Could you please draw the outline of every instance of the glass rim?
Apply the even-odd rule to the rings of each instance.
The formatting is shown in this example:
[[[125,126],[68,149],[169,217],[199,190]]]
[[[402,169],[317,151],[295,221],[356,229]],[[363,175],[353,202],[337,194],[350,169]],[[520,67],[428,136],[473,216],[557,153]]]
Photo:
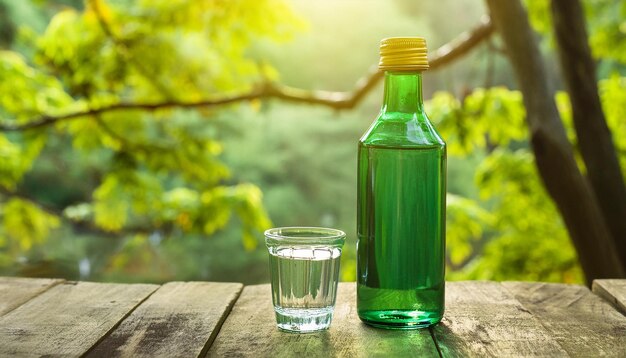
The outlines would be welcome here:
[[[268,229],[264,233],[266,240],[271,240],[277,243],[310,244],[325,244],[334,245],[344,242],[346,235],[344,231],[332,228],[318,227],[281,227]]]

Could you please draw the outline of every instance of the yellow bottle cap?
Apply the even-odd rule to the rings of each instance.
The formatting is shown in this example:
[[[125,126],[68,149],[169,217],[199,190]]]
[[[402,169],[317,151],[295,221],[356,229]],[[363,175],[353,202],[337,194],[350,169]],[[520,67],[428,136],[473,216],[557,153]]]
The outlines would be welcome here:
[[[427,48],[425,39],[422,37],[394,37],[381,40],[380,47],[380,56],[379,69],[383,70],[410,71],[423,71],[429,68],[427,56]]]

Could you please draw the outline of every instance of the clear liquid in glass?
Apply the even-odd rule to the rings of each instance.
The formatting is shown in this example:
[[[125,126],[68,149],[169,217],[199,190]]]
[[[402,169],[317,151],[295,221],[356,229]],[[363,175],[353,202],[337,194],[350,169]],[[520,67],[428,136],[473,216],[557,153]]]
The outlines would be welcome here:
[[[341,249],[335,248],[269,247],[272,294],[278,327],[282,330],[293,332],[311,332],[329,328],[331,322],[335,303],[338,280]]]

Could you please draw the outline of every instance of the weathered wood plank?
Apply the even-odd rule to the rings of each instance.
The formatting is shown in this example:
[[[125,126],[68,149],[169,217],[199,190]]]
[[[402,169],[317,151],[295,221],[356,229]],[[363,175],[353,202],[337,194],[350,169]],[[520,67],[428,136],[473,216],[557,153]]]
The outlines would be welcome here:
[[[171,282],[162,286],[135,310],[108,336],[86,355],[92,357],[109,357],[113,356],[136,357],[197,357],[211,345],[221,325],[244,286],[238,283],[184,282]]]
[[[592,289],[593,292],[609,302],[623,314],[626,315],[626,279],[603,279],[599,280],[593,280]]]
[[[592,357],[603,356],[626,357],[626,318],[614,309],[606,302],[592,293],[587,287],[577,285],[520,282],[504,282],[503,286],[512,293],[517,300],[537,318],[555,340],[573,357]]]
[[[12,310],[57,284],[62,282],[65,280],[59,279],[22,278],[16,277],[0,277],[0,316]]]
[[[134,285],[80,282],[60,284],[55,286],[10,312],[0,318],[0,356],[40,356],[44,355],[65,356],[78,356],[84,353],[96,343],[134,308],[156,289],[157,285],[134,284]]]
[[[554,357],[568,356],[567,354],[536,319],[500,284],[496,282],[467,282],[446,282],[446,311],[444,318],[440,324],[431,329],[443,356],[448,357],[488,356],[499,357],[547,356]]]
[[[428,330],[406,331],[391,331],[372,328],[360,322],[355,308],[356,296],[355,283],[340,283],[333,321],[328,331],[305,334],[298,334],[282,332],[277,329],[271,298],[270,285],[246,286],[209,350],[207,355],[211,357],[231,356],[276,357],[292,356],[313,357],[414,356],[438,357],[438,353]]]

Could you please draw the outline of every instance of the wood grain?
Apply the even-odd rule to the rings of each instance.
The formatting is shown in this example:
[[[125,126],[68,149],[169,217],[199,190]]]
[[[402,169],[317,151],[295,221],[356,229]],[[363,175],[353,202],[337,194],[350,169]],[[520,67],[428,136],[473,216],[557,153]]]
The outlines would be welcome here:
[[[18,307],[29,300],[47,290],[55,285],[65,281],[61,279],[20,278],[18,277],[0,277],[0,316],[1,316]]]
[[[593,281],[592,290],[593,292],[609,302],[624,315],[626,315],[626,279],[601,279]]]
[[[446,310],[442,323],[431,329],[443,356],[450,357],[486,356],[499,357],[545,356],[556,357],[568,356],[567,354],[543,327],[535,317],[529,312],[500,284],[496,282],[466,282],[446,282]]]
[[[92,357],[109,357],[113,356],[134,357],[195,357],[201,355],[211,345],[221,325],[244,286],[238,283],[182,282],[171,282],[162,286],[135,310],[108,336],[86,355]]]
[[[391,331],[372,328],[359,321],[355,306],[356,300],[355,283],[340,283],[333,321],[329,330],[315,333],[299,334],[282,332],[277,329],[271,298],[271,285],[246,286],[209,350],[207,355],[211,357],[231,356],[240,357],[284,357],[288,356],[317,357],[366,357],[412,356],[439,357],[436,348],[428,330],[406,331]]]
[[[550,334],[571,357],[592,357],[603,356],[626,357],[626,319],[606,302],[592,293],[588,288],[578,285],[520,282],[506,282],[502,285],[515,296],[518,301],[536,317]]]
[[[40,356],[44,355],[65,356],[78,356],[84,353],[119,322],[135,307],[156,289],[158,285],[132,284],[134,285],[80,282],[60,284],[55,286],[10,312],[0,318],[0,356]]]

